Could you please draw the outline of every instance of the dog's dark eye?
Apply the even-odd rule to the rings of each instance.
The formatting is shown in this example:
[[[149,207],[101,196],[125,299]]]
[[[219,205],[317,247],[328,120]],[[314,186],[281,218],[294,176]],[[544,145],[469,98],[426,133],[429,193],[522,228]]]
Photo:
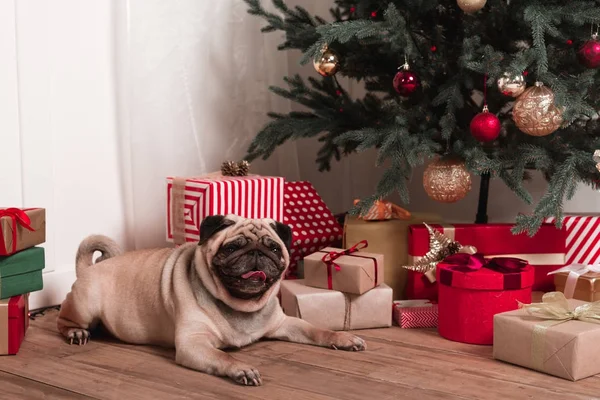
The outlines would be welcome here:
[[[281,250],[279,246],[272,246],[270,250],[274,253],[278,254]]]
[[[226,255],[230,255],[231,254],[235,251],[237,250],[236,246],[231,245],[227,245],[223,247],[222,246],[221,252]]]

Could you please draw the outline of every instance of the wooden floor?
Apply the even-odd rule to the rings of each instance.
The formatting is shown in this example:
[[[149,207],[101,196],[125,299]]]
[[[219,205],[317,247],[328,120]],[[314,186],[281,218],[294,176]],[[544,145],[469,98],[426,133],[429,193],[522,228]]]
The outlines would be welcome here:
[[[32,322],[25,341],[18,356],[0,357],[0,399],[84,398],[133,400],[138,399],[301,399],[322,400],[339,399],[358,400],[415,399],[419,400],[460,398],[485,399],[600,399],[600,377],[593,377],[575,383],[496,361],[491,358],[491,347],[459,344],[441,339],[434,330],[405,330],[395,327],[387,329],[359,331],[359,335],[368,341],[368,350],[359,354],[273,341],[261,342],[234,353],[234,357],[258,367],[265,384],[259,388],[238,386],[226,380],[182,368],[173,363],[173,351],[151,347],[124,345],[108,338],[93,340],[86,346],[68,346],[58,334],[55,327],[56,311],[52,310]]]

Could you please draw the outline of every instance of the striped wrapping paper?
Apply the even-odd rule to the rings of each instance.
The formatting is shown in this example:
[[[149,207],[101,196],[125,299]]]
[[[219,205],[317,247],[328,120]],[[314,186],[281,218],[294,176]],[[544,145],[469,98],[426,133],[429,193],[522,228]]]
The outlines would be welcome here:
[[[436,328],[438,325],[438,305],[432,303],[427,300],[400,300],[393,303],[393,314],[394,320],[400,327],[405,329],[420,328]]]
[[[284,209],[283,198],[285,181],[283,177],[270,177],[254,175],[238,177],[223,176],[219,174],[212,174],[207,176],[192,178],[171,177],[167,178],[167,240],[176,244],[199,241],[200,237],[200,224],[206,216],[233,214],[248,218],[269,218],[282,222]]]
[[[594,264],[600,262],[600,215],[591,215],[567,214],[563,220],[563,230],[566,231],[566,256],[565,265],[575,264],[573,263],[588,265]],[[546,223],[555,223],[555,218],[547,218]]]

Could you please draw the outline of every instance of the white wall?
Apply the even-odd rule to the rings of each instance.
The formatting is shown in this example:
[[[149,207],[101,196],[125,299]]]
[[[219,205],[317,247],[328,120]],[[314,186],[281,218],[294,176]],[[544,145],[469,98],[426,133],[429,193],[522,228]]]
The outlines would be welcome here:
[[[84,236],[95,232],[109,233],[120,240],[122,235],[123,206],[118,162],[114,70],[113,9],[110,1],[85,2],[74,0],[37,1],[33,0],[0,1],[0,53],[3,58],[0,64],[0,128],[3,143],[0,161],[0,204],[4,206],[39,206],[47,209],[47,228],[45,290],[31,295],[32,308],[42,305],[59,303],[74,279],[74,257],[78,244]]]

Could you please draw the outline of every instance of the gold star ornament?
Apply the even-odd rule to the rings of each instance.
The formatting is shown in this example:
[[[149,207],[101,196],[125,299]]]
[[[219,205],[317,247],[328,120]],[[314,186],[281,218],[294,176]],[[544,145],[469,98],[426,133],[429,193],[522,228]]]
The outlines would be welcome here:
[[[429,233],[429,238],[430,248],[426,255],[420,258],[412,265],[403,266],[405,269],[425,274],[425,275],[432,283],[436,280],[435,275],[437,264],[442,261],[447,257],[454,254],[459,253],[475,254],[478,250],[473,246],[465,246],[432,228],[428,224],[424,223]]]

